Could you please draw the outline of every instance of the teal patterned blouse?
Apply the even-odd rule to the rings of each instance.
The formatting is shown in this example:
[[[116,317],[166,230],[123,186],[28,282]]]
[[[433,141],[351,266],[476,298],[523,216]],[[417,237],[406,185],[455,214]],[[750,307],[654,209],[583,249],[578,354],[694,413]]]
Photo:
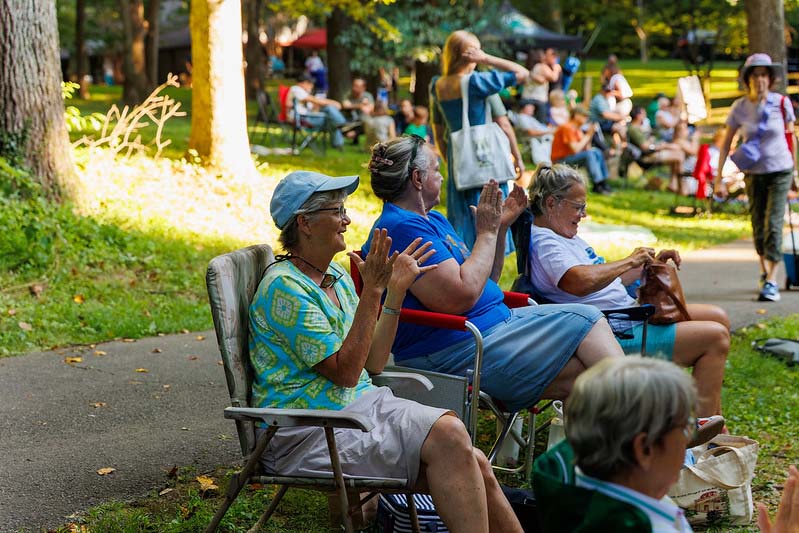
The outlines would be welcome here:
[[[328,270],[341,277],[333,286],[342,308],[337,307],[315,282],[303,273],[290,261],[282,261],[268,268],[254,296],[249,310],[250,354],[255,373],[253,384],[252,406],[340,410],[348,405],[373,387],[366,371],[362,370],[358,384],[352,388],[338,386],[313,369],[314,366],[339,350],[350,329],[358,302],[358,297],[351,279],[340,265],[332,262]]]

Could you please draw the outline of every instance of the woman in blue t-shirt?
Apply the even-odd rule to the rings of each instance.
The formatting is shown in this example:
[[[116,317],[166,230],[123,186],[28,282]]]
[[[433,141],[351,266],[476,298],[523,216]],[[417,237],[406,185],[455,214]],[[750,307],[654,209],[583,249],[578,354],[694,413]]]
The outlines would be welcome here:
[[[417,238],[432,242],[433,253],[426,264],[438,266],[415,280],[403,300],[403,307],[465,316],[481,332],[483,339],[483,357],[480,387],[512,411],[531,407],[541,398],[563,399],[567,396],[577,375],[603,358],[624,355],[606,320],[596,307],[582,304],[533,306],[510,309],[503,302],[504,296],[497,283],[504,263],[504,239],[500,238],[528,203],[522,188],[516,187],[505,199],[493,180],[483,187],[474,213],[477,238],[470,251],[446,218],[433,209],[439,202],[442,179],[435,151],[419,137],[404,137],[375,145],[369,166],[372,187],[377,197],[384,201],[382,213],[374,226],[384,228],[392,235],[392,249],[401,250]],[[400,322],[392,349],[396,364],[455,375],[465,375],[474,367],[475,343],[471,333]],[[370,240],[361,248],[366,253],[372,245]]]

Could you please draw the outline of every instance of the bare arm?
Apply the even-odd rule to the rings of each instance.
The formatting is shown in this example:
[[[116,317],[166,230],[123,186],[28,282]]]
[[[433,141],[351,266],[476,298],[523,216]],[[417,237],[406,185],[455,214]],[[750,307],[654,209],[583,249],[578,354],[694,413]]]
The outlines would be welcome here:
[[[502,214],[502,194],[495,181],[491,180],[483,189],[475,212],[476,240],[470,256],[461,265],[453,258],[441,262],[436,270],[416,281],[411,287],[411,292],[421,301],[424,306],[433,311],[455,314],[465,313],[475,305],[482,293],[494,267],[495,255]]]
[[[422,239],[418,237],[396,258],[391,278],[388,284],[386,297],[382,306],[391,310],[399,311],[401,307],[408,288],[420,275],[435,269],[438,265],[422,266],[436,250],[430,249],[432,243],[428,242],[419,247]],[[399,320],[399,315],[388,312],[382,312],[376,324],[374,335],[365,364],[366,370],[372,374],[382,372],[388,360],[396,334]]]
[[[514,129],[507,116],[494,117],[494,122],[496,122],[508,138],[509,141],[511,154],[514,160],[517,171],[517,177],[521,175],[525,170],[524,163],[519,148]]]
[[[570,149],[575,153],[583,152],[590,144],[592,140],[593,135],[596,130],[596,124],[591,124],[591,125],[579,141],[571,142],[569,144]]]
[[[732,128],[728,128],[726,134],[719,152],[718,169],[714,178],[714,190],[724,197],[727,193],[726,188],[722,181],[722,170],[728,156],[733,138],[737,130],[733,130]]]
[[[580,297],[586,296],[606,287],[618,277],[631,270],[650,262],[654,259],[654,251],[650,248],[639,247],[627,258],[609,263],[590,265],[580,265],[572,267],[563,275],[558,283],[560,289],[570,294]]]
[[[516,83],[523,83],[530,75],[529,71],[521,65],[512,61],[486,54],[482,49],[471,47],[464,50],[463,57],[470,61],[504,71],[513,72],[516,76]]]
[[[306,102],[310,102],[320,107],[325,107],[323,106],[329,105],[339,109],[342,107],[340,103],[334,100],[326,98],[318,98],[310,94],[305,100]]]

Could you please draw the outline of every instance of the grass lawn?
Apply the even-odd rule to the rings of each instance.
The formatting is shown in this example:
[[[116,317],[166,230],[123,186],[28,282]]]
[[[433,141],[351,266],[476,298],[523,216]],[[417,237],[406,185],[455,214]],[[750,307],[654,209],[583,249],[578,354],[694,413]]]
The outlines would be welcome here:
[[[350,247],[359,248],[380,209],[380,202],[371,194],[365,169],[366,151],[347,145],[343,152],[329,150],[325,156],[308,151],[299,156],[272,156],[258,160],[260,176],[251,180],[210,175],[185,159],[190,126],[190,116],[169,121],[163,135],[173,141],[160,160],[138,157],[116,162],[104,151],[75,150],[79,168],[78,193],[71,205],[55,206],[33,200],[0,200],[0,300],[0,357],[63,345],[212,328],[203,281],[207,263],[214,255],[255,242],[276,243],[276,234],[268,214],[269,197],[277,181],[293,169],[311,169],[334,175],[360,174],[363,186],[347,201],[353,221],[346,238]],[[753,336],[798,336],[799,316],[773,321],[736,336],[728,367],[724,404],[735,432],[757,437],[763,445],[755,496],[773,503],[787,463],[798,458],[792,444],[799,412],[795,407],[797,372],[753,353],[748,344]],[[589,213],[594,221],[615,224],[636,224],[654,231],[658,247],[671,246],[686,250],[706,247],[746,236],[748,225],[744,215],[724,214],[682,219],[667,214],[673,200],[672,194],[618,187],[613,197],[589,197]],[[131,504],[111,503],[94,509],[81,521],[92,531],[196,531],[211,518],[217,494],[201,494],[194,477],[199,474],[188,469],[164,483],[175,490]],[[289,497],[269,531],[324,531],[326,506],[321,497],[300,491]],[[634,88],[640,87],[642,97],[661,90],[670,94],[672,81],[684,72],[676,62],[662,61],[641,72],[632,61],[622,64]],[[253,522],[267,494],[255,490],[231,512],[225,531],[241,531]],[[70,101],[84,112],[103,112],[120,97],[120,87],[94,87],[91,101]],[[169,93],[190,113],[190,90],[170,89]],[[508,257],[501,283],[506,289],[515,275],[513,256]],[[609,245],[597,251],[612,259],[629,252]],[[213,474],[223,488],[229,467],[222,467]],[[602,62],[588,62],[588,72],[597,71]],[[144,132],[145,143],[153,134]]]

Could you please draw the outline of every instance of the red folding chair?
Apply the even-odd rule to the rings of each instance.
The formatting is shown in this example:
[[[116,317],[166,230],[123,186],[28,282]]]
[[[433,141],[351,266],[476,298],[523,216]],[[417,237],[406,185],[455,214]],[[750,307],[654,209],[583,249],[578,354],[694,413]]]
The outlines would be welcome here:
[[[536,424],[534,418],[553,403],[547,400],[541,407],[537,406],[529,408],[527,433],[521,434],[513,429],[520,412],[510,412],[501,401],[493,398],[479,387],[483,357],[483,338],[479,329],[464,316],[404,308],[400,312],[400,322],[425,326],[470,332],[473,336],[476,348],[473,368],[466,377],[457,376],[455,379],[461,380],[465,388],[465,405],[463,418],[474,444],[477,436],[478,409],[474,407],[482,406],[489,409],[501,424],[500,428],[487,456],[495,470],[510,473],[520,473],[529,478],[532,467]],[[505,467],[494,464],[496,458],[506,440],[509,436],[525,449],[525,458],[515,467]],[[511,292],[504,292],[504,303],[510,308],[514,308],[537,304],[526,294]],[[358,295],[362,291],[363,284],[359,270],[351,259],[350,270]],[[429,373],[416,369],[405,369],[424,375]],[[402,371],[403,367],[393,367],[390,369]],[[416,399],[422,403],[427,403],[422,399]],[[431,375],[431,380],[435,382],[435,377]],[[361,250],[355,253],[361,256]]]

